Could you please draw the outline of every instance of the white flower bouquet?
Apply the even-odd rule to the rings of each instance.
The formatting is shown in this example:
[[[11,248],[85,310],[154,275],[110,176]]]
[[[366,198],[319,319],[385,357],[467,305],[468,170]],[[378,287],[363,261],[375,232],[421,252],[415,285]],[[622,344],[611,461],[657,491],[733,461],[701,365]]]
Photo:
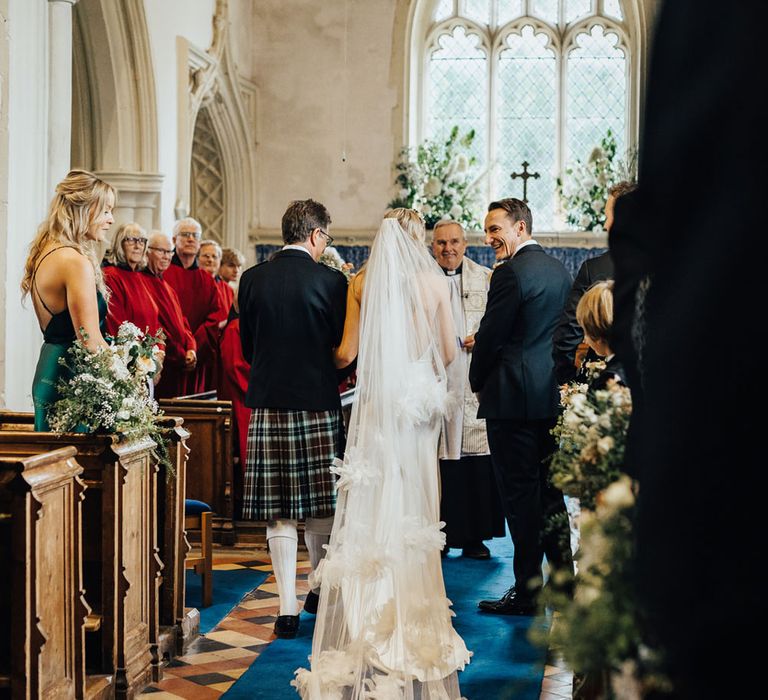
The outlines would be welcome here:
[[[477,160],[468,152],[475,137],[474,129],[459,137],[459,129],[455,125],[446,141],[426,140],[415,149],[403,148],[396,166],[397,174],[394,185],[398,188],[397,196],[387,204],[391,208],[402,207],[413,208],[421,213],[428,228],[433,227],[438,221],[452,219],[459,222],[468,230],[480,229],[477,215],[478,205],[478,195],[476,186],[472,179],[471,170]]]
[[[559,448],[552,456],[550,464],[550,479],[554,485],[568,495],[579,499],[582,507],[593,510],[597,494],[619,477],[624,458],[625,440],[632,409],[630,390],[611,379],[605,389],[590,391],[587,384],[574,383],[567,385],[561,392],[561,403],[563,411],[552,431],[559,443]]]
[[[52,431],[59,432],[118,433],[131,440],[148,436],[155,441],[159,460],[169,466],[166,444],[155,420],[163,414],[157,403],[150,395],[150,381],[159,370],[160,343],[165,339],[161,331],[156,335],[142,332],[132,323],[124,322],[108,347],[92,352],[85,345],[84,340],[75,340],[66,357],[58,360],[67,370],[58,385],[59,399],[48,407],[48,418]]]
[[[598,146],[593,148],[586,163],[577,159],[576,164],[567,168],[564,179],[558,178],[556,188],[567,222],[573,229],[598,233],[604,231],[605,217],[605,205],[610,187],[623,180],[634,181],[636,176],[636,155],[634,151],[628,152],[625,159],[616,159],[617,143],[614,135],[610,128]]]

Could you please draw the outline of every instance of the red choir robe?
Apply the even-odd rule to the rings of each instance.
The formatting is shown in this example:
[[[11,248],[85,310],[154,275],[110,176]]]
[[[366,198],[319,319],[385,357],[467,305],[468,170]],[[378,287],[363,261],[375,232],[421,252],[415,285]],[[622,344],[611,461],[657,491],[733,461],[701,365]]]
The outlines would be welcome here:
[[[229,314],[234,298],[234,290],[228,283],[218,276],[216,276],[215,279],[220,298],[223,305],[226,310],[227,314]]]
[[[231,401],[233,409],[234,443],[239,454],[241,473],[241,477],[244,472],[247,449],[247,441],[248,429],[252,410],[245,405],[245,397],[247,390],[250,371],[250,365],[243,356],[240,335],[240,326],[238,317],[233,310],[230,315],[230,319],[223,331],[220,344],[221,352],[220,391],[219,398]]]
[[[163,274],[163,278],[175,291],[179,298],[182,310],[188,322],[197,344],[197,366],[188,379],[186,394],[205,392],[215,388],[215,362],[219,351],[220,323],[226,320],[228,311],[224,306],[216,283],[211,275],[199,267],[196,260],[189,268],[185,269],[175,253],[172,263]]]
[[[141,279],[158,306],[160,323],[166,336],[166,354],[160,380],[155,389],[155,397],[160,398],[171,398],[191,393],[187,389],[192,373],[185,368],[186,353],[191,350],[197,352],[197,345],[187,320],[183,313],[179,299],[175,291],[162,278],[155,275],[148,269],[143,271]]]
[[[108,313],[106,319],[106,327],[109,334],[115,336],[122,322],[129,321],[134,324],[142,331],[155,335],[161,326],[158,306],[142,281],[144,276],[141,272],[132,270],[126,264],[104,266],[103,273],[105,284],[111,291],[108,307]]]

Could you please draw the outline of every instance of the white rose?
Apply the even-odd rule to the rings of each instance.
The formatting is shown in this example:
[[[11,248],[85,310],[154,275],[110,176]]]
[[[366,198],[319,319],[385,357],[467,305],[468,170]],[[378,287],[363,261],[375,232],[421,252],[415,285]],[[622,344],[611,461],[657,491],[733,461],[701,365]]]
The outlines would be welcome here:
[[[425,215],[430,215],[432,212],[432,206],[428,204],[423,204],[421,208],[421,212]]]
[[[619,509],[631,506],[635,500],[631,485],[631,479],[627,476],[622,476],[621,478],[610,485],[601,492],[601,502],[606,506],[612,509]]]
[[[604,455],[608,454],[613,448],[615,444],[614,439],[610,436],[606,436],[598,440],[597,445],[598,452]]]
[[[461,206],[455,203],[451,208],[449,212],[450,213],[450,217],[454,219],[458,219],[462,214],[463,210]]]
[[[408,197],[410,192],[409,191],[409,190],[405,188],[401,188],[399,191],[399,196],[402,200]]]
[[[442,189],[442,183],[440,179],[433,175],[427,182],[424,187],[424,191],[426,195],[430,197],[434,197],[439,196]]]
[[[145,375],[151,373],[155,371],[157,366],[154,360],[150,358],[143,356],[139,356],[136,360],[136,367],[140,375]]]
[[[111,362],[111,369],[116,379],[121,380],[129,378],[130,374],[123,359],[117,355],[113,355]]]
[[[130,414],[128,411],[124,410],[120,410],[116,415],[117,419],[125,421],[130,419]]]
[[[597,213],[599,213],[603,211],[604,206],[604,202],[601,200],[592,200],[591,205],[592,209]]]
[[[592,220],[590,216],[586,214],[582,214],[579,220],[579,226],[584,229],[585,229],[590,225]]]

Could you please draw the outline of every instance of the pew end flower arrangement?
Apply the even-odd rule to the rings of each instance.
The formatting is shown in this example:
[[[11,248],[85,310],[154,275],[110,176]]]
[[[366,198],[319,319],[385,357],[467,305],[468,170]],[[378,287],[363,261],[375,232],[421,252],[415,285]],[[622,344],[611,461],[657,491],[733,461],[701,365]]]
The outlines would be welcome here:
[[[109,346],[93,352],[86,347],[87,335],[80,329],[82,339],[77,339],[59,363],[67,370],[58,383],[59,398],[48,407],[48,420],[53,432],[76,432],[118,434],[129,440],[151,438],[155,444],[154,456],[171,474],[173,467],[170,461],[164,430],[158,426],[157,420],[164,414],[150,393],[150,384],[160,369],[161,350],[159,346],[166,338],[160,329],[154,335],[126,321],[121,324],[115,337],[108,338]]]
[[[421,213],[428,228],[432,228],[440,220],[452,219],[459,222],[469,231],[480,229],[477,216],[478,204],[478,194],[476,182],[472,180],[472,169],[476,164],[476,158],[469,153],[475,137],[475,130],[469,130],[465,135],[460,135],[458,126],[454,126],[446,140],[427,139],[415,148],[404,147],[395,166],[397,173],[395,180],[398,195],[387,204],[391,208],[402,207],[415,209]]]
[[[587,384],[572,383],[561,390],[562,414],[552,432],[560,444],[550,463],[550,480],[565,493],[580,500],[581,508],[578,520],[580,543],[575,557],[578,566],[573,597],[569,597],[556,588],[545,587],[542,603],[559,611],[548,642],[560,648],[567,663],[574,672],[574,700],[589,700],[623,698],[641,698],[650,688],[665,688],[665,681],[658,673],[658,656],[645,642],[641,628],[641,613],[637,601],[634,570],[634,525],[638,485],[621,472],[631,411],[631,396],[628,388],[610,380],[604,390],[590,390]]]
[[[600,233],[604,232],[605,216],[605,205],[609,190],[613,185],[621,181],[635,181],[637,168],[637,150],[628,150],[624,158],[617,158],[617,140],[609,128],[599,144],[593,148],[585,163],[579,159],[565,170],[565,178],[557,178],[556,191],[567,223],[572,229]]]

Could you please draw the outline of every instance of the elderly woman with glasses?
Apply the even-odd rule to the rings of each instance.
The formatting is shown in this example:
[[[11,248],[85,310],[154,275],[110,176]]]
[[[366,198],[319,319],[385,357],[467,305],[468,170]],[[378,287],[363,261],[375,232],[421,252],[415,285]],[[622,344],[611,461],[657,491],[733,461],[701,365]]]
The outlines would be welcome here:
[[[120,226],[114,238],[103,269],[104,280],[111,293],[106,323],[108,334],[115,335],[122,322],[129,321],[137,326],[140,330],[155,334],[161,326],[158,307],[143,280],[140,270],[146,265],[147,235],[143,228],[136,223],[127,223]]]

